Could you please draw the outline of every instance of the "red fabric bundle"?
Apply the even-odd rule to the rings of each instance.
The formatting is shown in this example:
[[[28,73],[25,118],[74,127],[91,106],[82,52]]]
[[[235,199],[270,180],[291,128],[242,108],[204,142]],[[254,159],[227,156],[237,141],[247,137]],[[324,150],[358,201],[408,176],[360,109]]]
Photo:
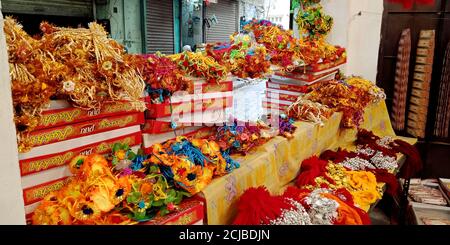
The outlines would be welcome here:
[[[423,164],[422,160],[418,151],[416,147],[404,141],[400,140],[394,140],[394,144],[391,144],[391,147],[396,151],[401,153],[405,155],[406,159],[405,163],[400,172],[400,177],[407,179],[414,177],[417,174],[422,170]]]
[[[377,181],[378,182],[385,183],[387,188],[386,191],[389,195],[394,196],[398,194],[399,188],[399,184],[397,179],[396,176],[390,173],[385,169],[371,169],[367,171],[373,172],[376,177]]]
[[[434,0],[389,0],[390,2],[397,3],[401,3],[405,9],[411,9],[413,6],[414,2],[417,2],[419,4],[423,4],[430,5],[434,4]]]
[[[308,185],[315,185],[315,178],[320,177],[320,176],[326,178],[329,183],[334,184],[336,183],[330,178],[326,175],[327,170],[326,167],[328,165],[328,161],[322,160],[317,157],[318,156],[314,156],[310,158],[303,161],[301,166],[301,170],[299,175],[297,178],[296,183],[297,187],[301,188],[302,187]]]
[[[339,148],[336,152],[329,150],[326,151],[321,154],[320,159],[326,160],[327,161],[331,161],[334,163],[340,163],[344,161],[347,157],[349,158],[353,158],[357,156],[358,155],[354,152],[349,152],[345,150],[343,150]]]
[[[286,202],[285,201],[284,197],[278,196],[272,196],[269,192],[265,187],[259,187],[257,188],[251,188],[245,191],[245,192],[240,198],[238,204],[238,213],[233,223],[235,225],[265,225],[270,224],[270,220],[274,220],[281,215],[283,210],[292,208],[292,205]]]

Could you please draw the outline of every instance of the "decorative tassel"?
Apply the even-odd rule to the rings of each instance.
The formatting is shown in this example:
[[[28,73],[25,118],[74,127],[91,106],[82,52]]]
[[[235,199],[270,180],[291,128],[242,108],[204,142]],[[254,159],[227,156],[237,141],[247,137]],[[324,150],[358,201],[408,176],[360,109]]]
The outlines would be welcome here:
[[[247,190],[240,198],[238,204],[238,213],[233,222],[234,225],[266,225],[270,224],[270,221],[276,219],[281,216],[283,210],[288,210],[292,208],[292,205],[285,202],[283,197],[277,196],[272,196],[269,192],[265,187],[259,187],[257,188],[251,188]]]
[[[321,176],[327,178],[327,179],[331,184],[335,184],[333,180],[326,175],[327,170],[326,167],[328,165],[328,161],[321,160],[316,156],[314,156],[310,158],[303,161],[301,165],[301,171],[298,177],[297,178],[296,183],[297,187],[301,188],[301,187],[309,185],[315,185],[315,180],[316,178]]]

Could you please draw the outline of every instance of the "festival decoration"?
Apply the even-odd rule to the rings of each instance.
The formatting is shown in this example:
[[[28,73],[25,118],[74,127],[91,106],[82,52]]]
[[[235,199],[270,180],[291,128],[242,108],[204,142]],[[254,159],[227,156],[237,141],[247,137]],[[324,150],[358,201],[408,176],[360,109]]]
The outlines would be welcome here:
[[[229,72],[225,66],[219,64],[213,57],[207,56],[201,52],[191,52],[185,51],[185,52],[168,56],[172,61],[176,62],[179,68],[183,71],[190,76],[205,79],[209,83],[217,83],[222,81],[226,81]]]
[[[343,127],[355,127],[359,126],[363,119],[363,114],[364,110],[369,104],[376,103],[384,98],[385,98],[384,92],[369,81],[359,78],[352,77],[344,81],[335,81],[335,80],[312,85],[312,91],[302,96],[302,100],[307,100],[321,104],[330,108],[334,111],[343,112],[343,118],[342,123]],[[316,103],[314,107],[317,112],[320,108]]]
[[[288,107],[287,112],[288,116],[298,120],[315,123],[320,125],[324,125],[324,121],[331,117],[333,111],[325,105],[306,99],[301,96],[293,104]]]
[[[260,78],[270,73],[270,56],[268,55],[265,47],[255,42],[249,34],[237,34],[231,37],[231,43],[221,44],[207,44],[206,51],[207,55],[212,57],[221,64],[227,67],[232,74],[240,78]]]
[[[30,132],[39,124],[42,111],[47,107],[52,99],[67,99],[76,106],[85,109],[100,109],[106,102],[127,101],[137,110],[145,110],[145,105],[140,99],[144,89],[144,82],[136,69],[128,64],[133,57],[125,54],[123,47],[108,37],[103,27],[95,23],[90,23],[88,29],[82,28],[77,29],[56,27],[43,21],[40,27],[43,33],[41,38],[35,39],[28,35],[14,19],[7,17],[4,28],[8,50],[8,58],[12,82],[13,102],[19,147],[20,152],[27,152],[31,148],[24,138]]]
[[[285,30],[280,26],[275,25],[269,21],[263,20],[258,21],[254,20],[249,22],[242,28],[246,31],[253,34],[256,41],[266,47],[267,51],[271,58],[271,63],[278,65],[284,68],[295,67],[304,64],[302,60],[302,55],[300,52],[300,47],[299,40],[293,37],[293,32],[290,30]]]
[[[114,165],[103,156],[95,154],[87,156],[77,156],[68,164],[73,175],[68,184],[61,189],[47,195],[35,211],[32,220],[32,224],[45,224],[49,225],[66,224],[134,224],[147,221],[156,216],[163,216],[176,210],[177,206],[185,196],[190,196],[186,193],[175,189],[167,181],[158,167],[149,163],[141,153],[136,154],[131,151],[127,145],[115,144],[110,158],[113,159]]]
[[[238,213],[233,222],[236,225],[325,225],[340,224],[357,225],[370,224],[370,220],[365,212],[354,206],[352,197],[347,191],[343,190],[317,189],[313,191],[292,187],[288,187],[284,194],[277,196],[272,196],[265,187],[249,188],[240,198],[238,204]]]
[[[147,85],[147,92],[162,90],[167,91],[171,94],[178,91],[187,91],[192,93],[194,89],[193,86],[193,81],[187,78],[187,74],[182,70],[178,68],[177,64],[167,57],[162,54],[158,53],[156,54],[152,54],[139,56],[139,63],[135,64],[140,68],[143,78]]]
[[[319,3],[315,4],[311,4],[311,1],[304,1],[301,8],[299,8],[296,19],[300,33],[304,35],[306,38],[314,40],[315,39],[323,39],[331,31],[333,24],[333,19],[331,16],[327,15],[323,12],[323,8]]]
[[[187,191],[192,194],[198,193],[209,184],[214,176],[222,176],[241,166],[229,156],[227,152],[220,150],[219,144],[212,140],[200,139],[194,139],[190,140],[182,136],[178,136],[175,140],[171,140],[164,143],[152,146],[152,153],[148,161],[161,167],[163,175],[169,180],[173,181],[175,185]]]
[[[230,123],[226,123],[222,126],[218,127],[216,135],[209,137],[217,142],[223,152],[227,152],[230,154],[239,154],[246,155],[250,150],[267,142],[267,141],[274,136],[263,129],[268,129],[268,125],[262,124],[262,122],[258,122],[253,125],[248,122],[243,122],[235,120]]]

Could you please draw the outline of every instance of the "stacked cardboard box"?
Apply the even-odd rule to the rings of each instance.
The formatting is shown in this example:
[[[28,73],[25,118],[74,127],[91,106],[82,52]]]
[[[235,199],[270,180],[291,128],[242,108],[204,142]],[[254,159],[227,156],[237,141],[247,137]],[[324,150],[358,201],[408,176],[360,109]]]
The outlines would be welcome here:
[[[109,152],[113,144],[118,143],[127,144],[132,147],[140,147],[142,140],[140,125],[144,122],[144,114],[133,110],[129,103],[121,103],[107,104],[100,110],[85,110],[69,106],[66,102],[58,101],[53,103],[48,110],[44,111],[40,125],[25,138],[34,147],[28,152],[19,154],[19,162],[21,171],[24,201],[27,217],[31,217],[32,213],[42,199],[50,192],[60,189],[67,181],[71,174],[67,165],[72,158],[78,155],[88,155],[93,153],[104,154]]]
[[[184,92],[178,92],[173,94],[170,98],[163,103],[158,104],[154,103],[147,96],[147,110],[145,114],[145,123],[143,127],[143,147],[147,153],[151,146],[157,143],[161,143],[174,138],[177,136],[186,135],[198,137],[206,137],[210,131],[208,127],[221,124],[227,120],[227,109],[233,107],[233,84],[231,78],[225,81],[215,84],[206,83],[204,79],[193,79],[194,83],[194,89],[192,93]]]
[[[344,65],[346,61],[345,58],[341,58],[341,59],[331,63],[310,65],[305,67],[301,67],[291,72],[287,72],[275,71],[273,76],[267,81],[266,86],[267,84],[266,96],[263,100],[263,107],[268,110],[274,111],[275,110],[285,111],[290,105],[296,101],[298,97],[306,91],[307,87],[318,82],[334,79],[340,67]]]

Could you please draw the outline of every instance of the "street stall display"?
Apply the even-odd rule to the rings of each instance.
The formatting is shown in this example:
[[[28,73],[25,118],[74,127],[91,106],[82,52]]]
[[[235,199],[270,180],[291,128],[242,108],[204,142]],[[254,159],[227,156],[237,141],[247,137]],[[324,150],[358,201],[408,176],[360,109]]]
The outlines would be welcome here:
[[[296,39],[292,32],[265,20],[253,20],[245,23],[242,33],[232,33],[229,43],[206,44],[204,51],[181,53],[167,56],[160,53],[141,55],[126,54],[124,47],[108,37],[102,26],[91,22],[88,28],[61,28],[44,22],[40,25],[42,34],[36,37],[30,37],[14,19],[6,18],[5,22],[19,151],[23,190],[29,224],[54,225],[83,224],[231,224],[303,224],[345,224],[358,225],[371,224],[367,211],[386,193],[393,195],[398,192],[397,171],[403,178],[409,178],[422,168],[420,157],[412,144],[416,140],[396,137],[390,122],[383,91],[370,81],[356,76],[346,77],[338,70],[347,61],[345,48],[326,43],[325,37],[332,27],[333,19],[324,13],[318,1],[303,1],[296,19],[303,35]],[[263,106],[272,110],[263,119],[243,122],[227,112],[233,107],[233,78],[246,79],[270,78],[266,85],[266,96]],[[398,159],[402,153],[408,159],[400,170]]]

